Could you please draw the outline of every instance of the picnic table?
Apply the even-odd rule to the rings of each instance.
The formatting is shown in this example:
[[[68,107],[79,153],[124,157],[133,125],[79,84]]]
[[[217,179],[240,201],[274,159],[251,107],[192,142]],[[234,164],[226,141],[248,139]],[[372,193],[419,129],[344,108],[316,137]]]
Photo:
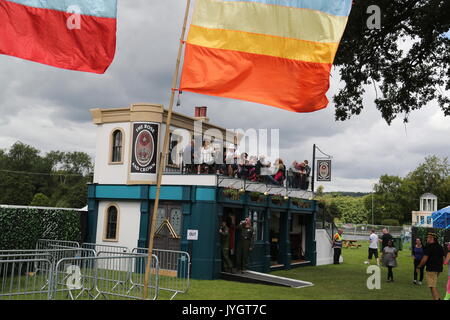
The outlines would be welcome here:
[[[357,240],[343,240],[343,247],[348,248],[358,248],[362,246],[361,244],[357,243]]]

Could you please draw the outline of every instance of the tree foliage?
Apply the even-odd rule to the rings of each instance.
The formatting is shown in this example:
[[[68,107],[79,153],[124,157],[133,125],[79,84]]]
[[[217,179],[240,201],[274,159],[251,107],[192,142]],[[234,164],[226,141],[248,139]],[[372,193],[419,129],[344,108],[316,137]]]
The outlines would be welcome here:
[[[0,204],[21,205],[47,206],[81,208],[87,204],[87,183],[92,181],[92,175],[93,167],[91,158],[88,154],[81,152],[73,152],[51,151],[42,156],[40,151],[33,147],[16,141],[9,150],[0,150]]]
[[[334,64],[339,68],[341,79],[345,85],[334,97],[336,108],[335,114],[336,120],[347,120],[353,115],[359,115],[363,108],[363,97],[366,85],[374,85],[376,92],[375,104],[388,125],[399,115],[403,115],[405,123],[411,111],[422,108],[432,101],[437,101],[446,116],[450,115],[450,101],[448,93],[450,86],[450,40],[446,34],[450,29],[450,0],[355,0],[343,38]],[[367,8],[373,4],[381,8],[381,28],[369,30],[366,22],[370,17]]]
[[[438,197],[438,206],[441,208],[450,205],[450,166],[447,158],[441,158],[434,156],[428,156],[419,166],[404,177],[385,175],[381,176],[378,183],[374,187],[373,199],[373,204],[375,216],[375,224],[382,224],[385,219],[394,219],[399,221],[399,223],[411,223],[411,211],[419,211],[419,202],[420,196],[426,193],[432,193]],[[365,205],[367,209],[372,208],[372,202],[370,198],[366,198]]]

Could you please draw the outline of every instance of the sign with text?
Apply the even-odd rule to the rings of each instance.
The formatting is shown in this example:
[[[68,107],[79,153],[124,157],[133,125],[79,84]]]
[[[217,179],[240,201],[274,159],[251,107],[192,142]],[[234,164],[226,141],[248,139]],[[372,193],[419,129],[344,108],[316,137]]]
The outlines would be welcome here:
[[[159,124],[155,123],[133,123],[133,135],[131,155],[131,173],[152,174],[156,174],[157,162],[158,138]]]
[[[331,160],[317,160],[317,181],[331,181]]]
[[[187,230],[187,240],[198,240],[198,230]]]

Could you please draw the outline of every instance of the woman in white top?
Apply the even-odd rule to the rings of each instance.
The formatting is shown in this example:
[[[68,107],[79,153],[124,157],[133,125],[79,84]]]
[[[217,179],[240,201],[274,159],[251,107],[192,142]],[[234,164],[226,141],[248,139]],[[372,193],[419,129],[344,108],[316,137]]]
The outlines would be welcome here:
[[[201,165],[198,166],[198,174],[200,174],[201,170],[201,166],[206,165],[208,169],[208,173],[209,173],[209,169],[212,164],[214,164],[214,149],[211,145],[210,140],[205,140],[204,145],[201,149]]]

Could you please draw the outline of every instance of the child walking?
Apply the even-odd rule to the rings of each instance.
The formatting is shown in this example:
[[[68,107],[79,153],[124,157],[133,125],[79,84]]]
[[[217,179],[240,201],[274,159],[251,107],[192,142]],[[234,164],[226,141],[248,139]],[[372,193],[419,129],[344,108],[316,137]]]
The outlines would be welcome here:
[[[389,240],[388,245],[387,247],[383,248],[382,256],[383,266],[387,267],[388,269],[388,278],[387,282],[392,282],[394,281],[393,276],[393,270],[397,265],[397,259],[396,261],[397,255],[397,250],[394,246],[394,244],[393,240]]]

